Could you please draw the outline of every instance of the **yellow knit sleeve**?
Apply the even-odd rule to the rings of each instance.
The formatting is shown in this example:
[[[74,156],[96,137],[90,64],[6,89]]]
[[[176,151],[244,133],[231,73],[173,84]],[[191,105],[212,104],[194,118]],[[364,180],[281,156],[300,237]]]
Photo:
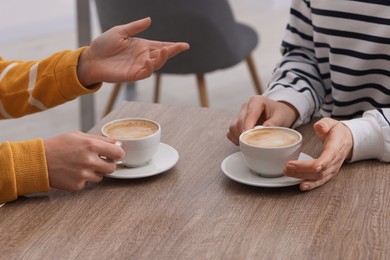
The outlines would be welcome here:
[[[25,115],[43,111],[76,98],[82,95],[95,92],[101,87],[102,83],[99,83],[92,86],[85,87],[78,81],[77,68],[80,55],[86,47],[84,47],[73,51],[67,50],[59,52],[39,61],[2,60],[0,56],[0,119],[7,118],[17,118]]]
[[[19,195],[25,195],[40,192],[45,192],[49,191],[49,180],[43,141],[42,139],[36,139],[32,140],[19,142],[5,142],[0,145],[0,167],[1,171],[0,176],[0,203],[16,200]]]

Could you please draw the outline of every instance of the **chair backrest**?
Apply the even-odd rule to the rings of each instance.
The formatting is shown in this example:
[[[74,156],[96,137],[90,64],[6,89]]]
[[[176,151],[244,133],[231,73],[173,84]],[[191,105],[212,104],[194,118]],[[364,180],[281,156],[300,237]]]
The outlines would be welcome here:
[[[231,66],[243,60],[253,49],[257,44],[257,38],[255,32],[247,39],[241,37],[246,35],[239,32],[244,27],[235,21],[231,8],[227,0],[113,0],[95,0],[101,27],[104,31],[116,25],[126,23],[150,16],[152,19],[152,23],[151,27],[136,36],[148,39],[163,41],[183,41],[187,42],[191,45],[191,49],[170,60],[159,72],[163,73],[204,73],[218,69]],[[249,41],[243,44],[243,41]],[[244,47],[249,50],[243,50]]]

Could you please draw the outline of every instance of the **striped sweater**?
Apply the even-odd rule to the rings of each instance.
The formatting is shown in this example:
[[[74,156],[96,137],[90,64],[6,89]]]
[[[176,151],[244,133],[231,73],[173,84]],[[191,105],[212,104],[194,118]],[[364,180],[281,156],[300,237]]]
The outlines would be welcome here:
[[[375,158],[386,162],[390,161],[390,17],[390,2],[386,0],[292,0],[289,21],[282,44],[283,57],[275,69],[273,77],[266,91],[265,95],[274,100],[282,100],[290,103],[296,107],[299,113],[299,117],[293,128],[308,122],[315,116],[331,117],[342,121],[352,132],[354,143],[352,161]]]
[[[94,92],[98,88],[88,89],[82,86],[78,81],[76,68],[79,56],[83,49],[83,47],[75,51],[62,51],[40,61],[25,62],[16,60],[10,61],[4,60],[0,58],[0,119],[7,119],[19,117],[44,110],[73,99],[81,95]],[[36,139],[18,142],[9,142],[5,141],[0,144],[0,203],[10,201],[15,199],[20,195],[30,194],[38,192],[45,192],[49,190],[49,182],[44,147],[42,139]]]

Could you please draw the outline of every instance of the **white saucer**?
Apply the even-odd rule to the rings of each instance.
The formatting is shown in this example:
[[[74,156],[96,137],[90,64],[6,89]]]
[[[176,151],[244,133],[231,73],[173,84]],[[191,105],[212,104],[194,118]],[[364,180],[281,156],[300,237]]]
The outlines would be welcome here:
[[[231,179],[240,183],[249,185],[253,186],[266,187],[282,187],[296,185],[300,183],[303,180],[286,176],[271,178],[262,177],[258,175],[253,174],[249,168],[245,164],[243,160],[240,152],[235,152],[237,153],[232,154],[223,160],[221,164],[221,168],[225,175]],[[301,153],[299,159],[300,160],[305,160],[312,159],[312,157],[304,153]]]
[[[156,153],[152,159],[147,165],[139,167],[133,168],[129,168],[121,165],[117,165],[117,170],[113,173],[104,175],[107,177],[122,179],[131,179],[147,177],[159,174],[168,170],[174,166],[177,162],[179,158],[178,152],[172,147],[164,143],[160,143],[159,147]]]

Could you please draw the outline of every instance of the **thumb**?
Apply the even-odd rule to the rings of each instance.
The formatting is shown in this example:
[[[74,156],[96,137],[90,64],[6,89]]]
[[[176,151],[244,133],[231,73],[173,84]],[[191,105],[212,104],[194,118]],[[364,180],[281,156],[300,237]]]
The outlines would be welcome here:
[[[127,37],[129,37],[137,34],[147,29],[151,24],[151,19],[152,18],[148,17],[146,18],[129,23],[124,25],[120,25],[119,31],[120,29],[121,34],[127,35]]]
[[[329,118],[322,118],[322,119],[316,122],[313,127],[315,127],[314,128],[316,135],[322,138],[326,135],[335,124],[337,124],[337,121],[334,120]]]

